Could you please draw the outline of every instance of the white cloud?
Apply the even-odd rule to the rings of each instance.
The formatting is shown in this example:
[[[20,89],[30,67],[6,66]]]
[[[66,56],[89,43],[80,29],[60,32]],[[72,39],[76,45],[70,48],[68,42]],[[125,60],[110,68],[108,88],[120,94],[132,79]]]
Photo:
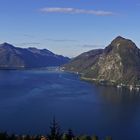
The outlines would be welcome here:
[[[46,13],[58,13],[73,14],[88,14],[100,16],[107,16],[114,15],[114,13],[109,11],[95,10],[89,10],[83,9],[69,8],[54,7],[44,7],[46,8],[41,8],[40,11]]]
[[[58,39],[49,38],[45,39],[45,40],[53,42],[78,42],[78,40],[66,39]]]
[[[22,43],[14,43],[14,45],[19,46],[27,46],[25,47],[32,46],[37,46],[41,44],[42,43],[36,42],[24,42]]]
[[[102,45],[90,44],[83,44],[85,45],[81,45],[81,47],[86,48],[104,48],[106,46]]]

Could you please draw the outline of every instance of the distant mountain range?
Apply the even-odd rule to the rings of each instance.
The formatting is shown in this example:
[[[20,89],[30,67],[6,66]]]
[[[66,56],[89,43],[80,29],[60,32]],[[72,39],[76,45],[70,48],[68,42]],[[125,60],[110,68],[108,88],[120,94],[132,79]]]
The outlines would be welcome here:
[[[46,49],[28,48],[22,48],[14,47],[13,45],[6,43],[4,43],[0,45],[0,69],[10,69],[27,68],[36,68],[40,67],[55,66],[59,66],[66,63],[70,60],[68,57],[63,57],[65,56],[55,54],[50,51]]]
[[[138,88],[139,90],[140,84],[140,49],[130,40],[119,36],[113,40],[105,49],[99,49],[86,52],[80,55],[69,62],[68,64],[64,65],[64,69],[70,71],[77,72],[81,73],[81,78],[87,80],[93,81],[102,84],[112,85],[123,86],[134,86]]]

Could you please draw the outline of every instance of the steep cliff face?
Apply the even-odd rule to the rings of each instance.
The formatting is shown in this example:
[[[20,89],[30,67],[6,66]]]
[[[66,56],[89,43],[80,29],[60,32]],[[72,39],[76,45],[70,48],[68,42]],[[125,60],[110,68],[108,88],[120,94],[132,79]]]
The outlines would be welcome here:
[[[117,85],[121,83],[127,85],[140,85],[140,51],[138,47],[132,41],[119,36],[112,41],[110,45],[108,45],[98,57],[97,61],[87,68],[82,75],[82,77],[83,77],[96,80],[96,81],[100,81],[104,82],[108,84],[112,84]],[[87,63],[85,60],[83,63]]]

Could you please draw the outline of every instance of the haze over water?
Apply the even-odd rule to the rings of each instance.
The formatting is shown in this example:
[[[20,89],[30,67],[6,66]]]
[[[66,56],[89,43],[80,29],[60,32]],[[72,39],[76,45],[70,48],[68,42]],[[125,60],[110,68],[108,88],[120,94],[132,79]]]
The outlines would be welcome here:
[[[8,131],[9,133],[26,134],[45,134],[49,132],[50,121],[52,120],[53,116],[55,116],[60,125],[62,130],[66,130],[70,128],[74,131],[75,134],[87,134],[91,135],[95,134],[101,136],[101,138],[110,134],[113,138],[113,140],[135,139],[136,140],[140,138],[140,93],[129,92],[128,90],[117,89],[113,87],[109,87],[99,86],[80,80],[78,75],[75,74],[57,71],[37,70],[32,70],[20,71],[0,71],[0,131]]]

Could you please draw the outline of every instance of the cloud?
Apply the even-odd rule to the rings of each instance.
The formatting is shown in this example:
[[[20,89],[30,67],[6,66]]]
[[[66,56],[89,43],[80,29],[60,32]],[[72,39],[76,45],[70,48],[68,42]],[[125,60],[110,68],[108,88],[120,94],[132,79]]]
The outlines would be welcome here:
[[[89,10],[83,9],[69,8],[54,7],[44,7],[46,8],[41,8],[40,11],[46,13],[58,13],[73,14],[89,14],[99,16],[109,16],[114,15],[114,13],[109,11],[97,10]]]
[[[83,44],[85,45],[80,45],[81,47],[86,48],[103,48],[105,46],[103,45],[90,44]]]
[[[20,46],[33,46],[40,45],[40,43],[36,42],[24,42],[22,43],[18,43],[13,45]]]
[[[79,42],[77,40],[67,39],[56,39],[49,38],[45,39],[45,40],[53,42]]]
[[[30,38],[34,38],[34,36],[29,34],[23,34],[24,37]]]

